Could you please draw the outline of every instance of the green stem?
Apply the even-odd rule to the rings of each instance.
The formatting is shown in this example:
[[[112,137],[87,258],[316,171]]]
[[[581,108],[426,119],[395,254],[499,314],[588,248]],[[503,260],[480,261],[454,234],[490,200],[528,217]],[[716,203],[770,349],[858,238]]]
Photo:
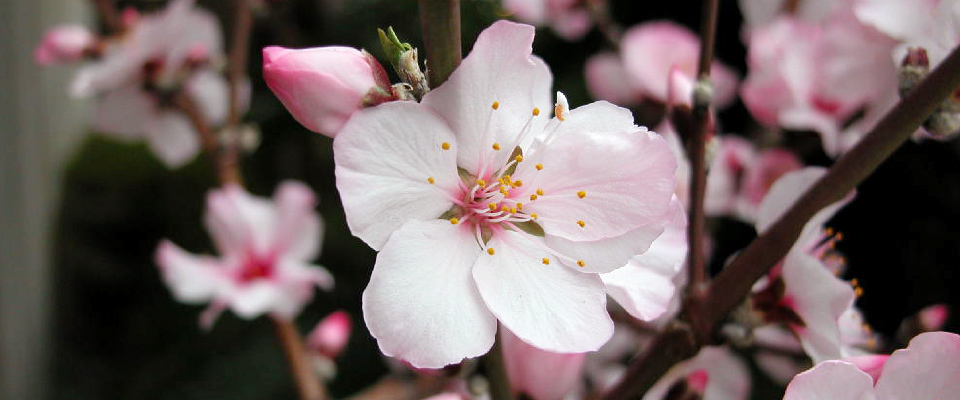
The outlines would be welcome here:
[[[419,0],[419,11],[424,42],[426,50],[426,60],[430,87],[435,88],[442,84],[456,68],[462,60],[460,18],[460,0]]]

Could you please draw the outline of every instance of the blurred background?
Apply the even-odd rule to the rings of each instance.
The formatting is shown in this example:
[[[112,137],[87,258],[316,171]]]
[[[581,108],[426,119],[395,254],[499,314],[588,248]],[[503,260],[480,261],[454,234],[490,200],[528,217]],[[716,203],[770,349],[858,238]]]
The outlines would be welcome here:
[[[91,5],[83,0],[5,0],[0,3],[0,243],[0,399],[293,399],[295,392],[268,319],[247,322],[225,312],[210,332],[201,332],[196,321],[202,308],[176,303],[162,283],[151,257],[157,243],[165,237],[193,252],[212,252],[212,243],[200,224],[205,192],[217,183],[209,161],[203,155],[181,169],[167,170],[142,144],[118,142],[88,131],[92,105],[66,95],[73,67],[37,68],[31,54],[47,28],[70,22],[96,27]],[[255,20],[248,72],[253,84],[252,108],[244,120],[256,124],[261,132],[261,145],[243,158],[243,174],[250,192],[267,197],[281,179],[301,179],[319,193],[327,231],[320,262],[337,277],[336,291],[320,293],[296,322],[305,333],[322,317],[340,308],[353,314],[354,333],[345,353],[338,360],[339,375],[329,386],[334,397],[343,397],[372,383],[388,370],[360,318],[360,298],[376,254],[348,232],[334,185],[331,140],[300,127],[261,81],[259,49],[267,45],[302,47],[334,44],[365,48],[386,64],[375,30],[392,25],[402,39],[421,46],[416,1],[285,0]],[[876,331],[893,338],[900,321],[928,304],[947,303],[958,314],[960,279],[960,145],[954,142],[907,143],[860,187],[857,199],[836,216],[832,225],[846,237],[838,246],[849,262],[848,278],[857,277],[866,294],[857,302]],[[545,59],[555,75],[555,89],[565,92],[573,107],[592,101],[582,78],[585,59],[608,46],[596,29],[578,42],[565,42],[547,29],[539,29],[533,52]],[[648,2],[610,0],[612,15],[624,28],[646,20],[670,19],[697,30],[700,1]],[[740,33],[741,17],[735,1],[722,1],[716,55],[743,76],[746,70]],[[710,221],[715,237],[714,270],[755,236],[751,225],[719,217]],[[482,28],[505,15],[496,1],[464,0],[462,4],[464,55]],[[722,131],[754,138],[761,134],[739,102],[721,114]],[[797,133],[788,144],[809,164],[829,165],[815,134]],[[754,382],[754,398],[779,398],[779,389],[761,378]],[[222,17],[229,14],[226,1],[198,2]],[[120,1],[120,5],[156,10],[163,1]],[[639,123],[654,124],[657,117],[639,113]],[[945,330],[958,331],[958,318],[952,318]],[[221,18],[225,30],[229,33],[229,18]]]

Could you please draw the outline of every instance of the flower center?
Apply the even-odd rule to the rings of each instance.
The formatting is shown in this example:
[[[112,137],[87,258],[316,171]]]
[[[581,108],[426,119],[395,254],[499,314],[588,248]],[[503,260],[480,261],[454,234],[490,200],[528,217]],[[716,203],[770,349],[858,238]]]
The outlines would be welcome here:
[[[253,254],[249,254],[246,258],[240,270],[240,281],[244,283],[249,283],[256,280],[268,278],[273,274],[274,264],[272,258],[262,257]]]

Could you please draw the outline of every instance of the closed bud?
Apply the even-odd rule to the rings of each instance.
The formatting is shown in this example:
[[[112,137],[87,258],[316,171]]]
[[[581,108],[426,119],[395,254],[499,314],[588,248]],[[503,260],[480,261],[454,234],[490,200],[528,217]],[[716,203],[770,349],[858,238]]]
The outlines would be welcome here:
[[[340,310],[329,315],[322,320],[320,322],[309,335],[308,340],[309,347],[323,356],[329,358],[334,358],[341,353],[348,343],[352,328],[351,319],[348,313]]]
[[[90,31],[81,26],[70,25],[55,28],[47,32],[36,51],[35,52],[35,58],[37,63],[44,66],[56,63],[70,62],[80,60],[84,55],[87,50],[92,48],[96,43],[96,38]]]

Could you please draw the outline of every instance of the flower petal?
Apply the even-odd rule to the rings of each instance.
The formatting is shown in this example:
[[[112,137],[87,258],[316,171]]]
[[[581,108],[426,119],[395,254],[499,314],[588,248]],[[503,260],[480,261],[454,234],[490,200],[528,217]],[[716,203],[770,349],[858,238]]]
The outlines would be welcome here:
[[[877,398],[873,389],[873,381],[870,376],[858,369],[852,364],[841,361],[826,361],[807,371],[797,375],[786,388],[783,400],[873,400]]]
[[[155,100],[138,85],[127,85],[105,93],[99,100],[96,112],[96,127],[100,132],[123,139],[128,138],[141,137],[146,133],[147,129],[157,117],[159,111]]]
[[[279,186],[274,195],[274,201],[276,209],[276,230],[274,234],[273,248],[284,256],[301,261],[310,261],[318,255],[323,238],[322,220],[320,216],[314,209],[317,202],[316,197],[311,189],[302,183],[294,181],[285,181]]]
[[[946,332],[927,332],[914,337],[907,348],[895,351],[886,362],[876,386],[877,396],[883,399],[957,399],[960,394],[960,356],[960,335]]]
[[[153,119],[147,129],[147,141],[152,152],[169,168],[178,168],[194,159],[200,150],[200,144],[198,136],[188,118],[180,113],[172,111],[163,111]]]
[[[334,142],[337,184],[351,232],[375,249],[383,247],[390,235],[409,220],[425,220],[437,218],[453,205],[453,196],[459,196],[459,179],[456,160],[459,145],[447,124],[427,108],[413,102],[390,102],[358,112],[339,133]],[[442,149],[442,142],[451,144],[448,150]],[[432,177],[434,184],[428,182]]]
[[[654,400],[665,399],[670,388],[680,379],[685,379],[694,374],[701,375],[706,374],[707,382],[702,398],[706,399],[719,400],[746,400],[749,396],[751,383],[749,370],[743,361],[738,358],[731,350],[725,347],[704,347],[695,357],[674,366],[643,396],[643,400]]]
[[[592,96],[597,99],[609,101],[623,106],[638,105],[641,99],[638,88],[633,85],[632,81],[623,65],[618,54],[611,52],[592,55],[585,63],[585,75],[587,86]]]
[[[486,245],[496,251],[493,255],[481,254],[473,268],[473,276],[485,304],[501,322],[505,326],[527,343],[545,350],[564,353],[594,351],[610,338],[613,332],[613,324],[606,310],[606,298],[600,278],[593,274],[579,273],[556,263],[544,264],[542,258],[551,256],[541,239],[517,232],[507,230],[496,233]]]
[[[402,359],[419,368],[438,368],[486,353],[493,344],[497,327],[495,318],[485,307],[471,277],[471,268],[481,251],[467,225],[453,225],[444,220],[424,221],[409,221],[394,233],[378,255],[371,279],[363,294],[363,315],[369,329],[384,354]]]
[[[849,284],[833,275],[816,257],[799,250],[791,250],[784,259],[782,272],[785,288],[784,298],[791,302],[794,310],[804,322],[805,326],[791,326],[796,332],[806,353],[816,362],[842,358],[839,318],[854,302],[854,292]]]
[[[582,131],[575,134],[562,134],[531,152],[530,163],[525,161],[515,174],[517,178],[523,180],[526,191],[521,196],[534,194],[539,189],[543,189],[537,200],[525,204],[525,210],[539,215],[539,221],[547,234],[575,241],[591,241],[619,236],[641,227],[661,227],[669,221],[668,207],[676,185],[675,173],[677,162],[666,141],[658,135],[639,127],[639,131],[628,130],[615,132]],[[570,113],[572,119],[580,108]],[[542,165],[542,169],[533,168],[535,164]],[[604,125],[603,120],[597,120],[597,124]]]
[[[225,279],[218,271],[219,267],[217,261],[210,257],[192,255],[169,241],[163,240],[157,248],[155,256],[156,262],[160,269],[164,282],[170,289],[176,299],[181,302],[190,303],[203,303],[208,301],[216,295]]]
[[[516,393],[522,393],[534,399],[561,399],[579,384],[584,365],[585,353],[556,353],[543,350],[525,343],[508,329],[501,327],[500,335],[505,367],[512,389]]]
[[[255,197],[249,194],[237,185],[228,185],[219,189],[211,190],[207,195],[207,206],[204,218],[204,222],[214,241],[221,255],[228,258],[236,258],[247,255],[250,250],[254,250],[258,255],[266,255],[269,251],[276,222],[272,205],[264,199]]]
[[[761,233],[765,231],[774,223],[811,187],[827,173],[826,169],[821,167],[809,167],[784,174],[773,184],[760,204],[757,215],[756,230]],[[823,225],[842,207],[852,200],[854,194],[852,191],[847,197],[829,205],[820,210],[806,223],[798,241],[801,244],[821,230]]]
[[[423,104],[437,111],[449,125],[456,136],[460,147],[457,164],[476,176],[484,160],[497,169],[510,154],[510,149],[522,141],[519,135],[532,116],[532,110],[537,106],[544,112],[552,107],[551,96],[552,75],[546,65],[538,58],[531,56],[534,31],[532,26],[500,20],[481,32],[472,50],[444,84],[428,93],[423,99]],[[490,147],[496,142],[507,151],[492,152]],[[544,123],[547,117],[532,118],[536,122]],[[495,101],[499,104],[495,111],[491,106]],[[483,159],[494,157],[493,161]]]

